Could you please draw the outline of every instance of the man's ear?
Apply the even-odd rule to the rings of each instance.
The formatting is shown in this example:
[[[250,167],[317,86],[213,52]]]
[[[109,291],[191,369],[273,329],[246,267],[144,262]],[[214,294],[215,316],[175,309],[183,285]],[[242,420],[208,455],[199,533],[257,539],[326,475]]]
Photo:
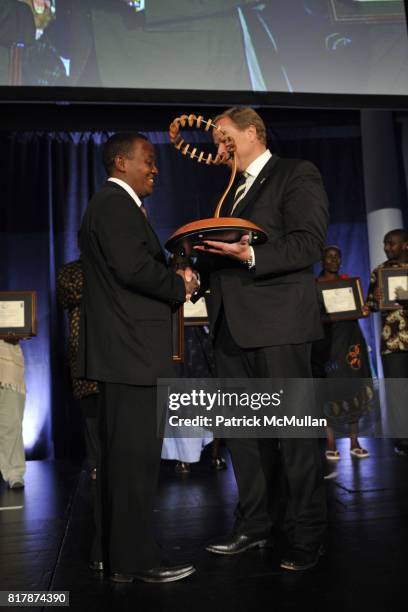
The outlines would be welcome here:
[[[247,133],[250,140],[250,142],[254,142],[259,139],[258,138],[257,131],[255,125],[249,125],[247,128]]]
[[[125,157],[121,155],[117,155],[115,158],[114,163],[115,163],[115,167],[118,171],[123,172],[126,170],[126,159]]]

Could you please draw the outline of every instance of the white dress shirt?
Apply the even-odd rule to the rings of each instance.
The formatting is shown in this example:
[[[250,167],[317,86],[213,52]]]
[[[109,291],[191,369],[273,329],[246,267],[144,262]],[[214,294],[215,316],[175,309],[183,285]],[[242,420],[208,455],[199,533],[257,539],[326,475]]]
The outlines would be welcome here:
[[[245,197],[248,192],[258,176],[266,164],[272,156],[272,154],[269,149],[268,149],[259,156],[246,168],[245,173],[247,176],[245,185],[245,189],[238,199],[234,204],[234,209],[238,202]],[[248,267],[252,270],[255,266],[255,254],[254,250],[252,246],[250,246],[251,258],[252,262]]]
[[[136,204],[140,207],[142,204],[142,202],[131,186],[127,183],[118,178],[110,177],[107,181],[113,182],[117,184],[123,188],[132,198]]]
[[[253,184],[255,180],[271,157],[272,157],[272,154],[268,148],[250,164],[245,170],[245,172],[247,175],[245,190],[242,197],[246,195]]]

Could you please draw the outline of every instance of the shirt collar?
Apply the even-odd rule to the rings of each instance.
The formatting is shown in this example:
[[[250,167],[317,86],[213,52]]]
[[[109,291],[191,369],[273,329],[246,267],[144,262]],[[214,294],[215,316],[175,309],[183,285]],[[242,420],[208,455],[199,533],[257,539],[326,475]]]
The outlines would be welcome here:
[[[272,156],[272,154],[268,148],[250,164],[245,170],[246,174],[255,179]]]
[[[134,201],[139,207],[142,205],[142,201],[130,185],[124,181],[120,179],[112,177],[111,176],[108,180],[108,181],[113,182],[117,184],[121,187],[131,196]]]

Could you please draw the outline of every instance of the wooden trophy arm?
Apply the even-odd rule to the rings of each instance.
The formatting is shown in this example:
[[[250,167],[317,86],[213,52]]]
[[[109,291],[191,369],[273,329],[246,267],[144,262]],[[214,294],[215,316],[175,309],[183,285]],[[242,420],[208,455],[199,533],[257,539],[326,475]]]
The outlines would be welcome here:
[[[196,159],[200,163],[203,161],[207,164],[219,165],[232,159],[232,165],[231,176],[227,188],[220,198],[215,210],[214,217],[219,219],[222,205],[230,190],[235,179],[237,169],[235,153],[236,148],[235,143],[231,137],[221,128],[212,122],[212,119],[205,120],[201,115],[197,117],[195,114],[183,115],[173,120],[169,128],[169,133],[170,139],[176,149],[184,155],[188,155],[192,159]],[[204,150],[199,152],[198,147],[194,147],[190,150],[190,144],[185,142],[184,138],[180,135],[180,128],[188,127],[200,128],[208,132],[210,128],[217,132],[217,137],[219,142],[224,144],[227,152],[219,153],[213,158],[211,153],[205,154]]]

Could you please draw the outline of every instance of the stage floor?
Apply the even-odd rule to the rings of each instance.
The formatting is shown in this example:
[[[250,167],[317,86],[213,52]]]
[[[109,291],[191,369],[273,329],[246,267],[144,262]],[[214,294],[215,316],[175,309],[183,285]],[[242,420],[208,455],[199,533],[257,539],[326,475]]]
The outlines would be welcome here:
[[[341,440],[338,445],[342,458],[340,462],[327,464],[327,472],[336,469],[337,475],[327,480],[330,519],[327,554],[315,569],[303,574],[293,574],[279,569],[279,554],[272,549],[254,550],[235,557],[214,556],[204,550],[206,541],[230,531],[237,494],[232,468],[219,472],[211,471],[207,456],[186,475],[176,475],[173,462],[163,462],[155,512],[158,537],[170,556],[177,560],[193,560],[198,572],[183,581],[162,585],[135,583],[128,585],[113,584],[87,568],[92,531],[90,477],[76,465],[61,462],[33,461],[28,463],[25,490],[10,492],[2,482],[0,486],[0,564],[0,590],[70,590],[70,610],[173,612],[188,609],[198,612],[238,612],[250,610],[299,611],[307,605],[317,611],[332,612],[336,610],[387,611],[397,599],[405,600],[408,529],[408,458],[394,455],[391,441],[370,439],[363,442],[372,455],[365,460],[351,459],[347,440]]]

